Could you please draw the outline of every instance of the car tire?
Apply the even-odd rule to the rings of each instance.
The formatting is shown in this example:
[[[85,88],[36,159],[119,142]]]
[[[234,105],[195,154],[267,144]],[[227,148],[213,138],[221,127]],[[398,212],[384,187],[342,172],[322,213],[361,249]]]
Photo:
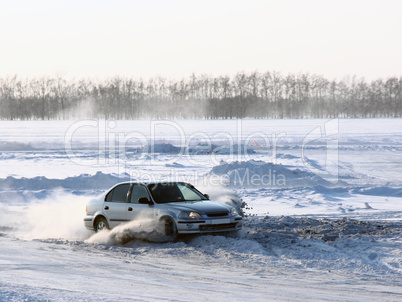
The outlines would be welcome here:
[[[169,217],[165,217],[160,220],[160,229],[163,236],[166,241],[175,241],[177,237],[177,229],[175,223],[173,219]]]
[[[110,229],[107,221],[104,217],[100,217],[98,218],[97,218],[94,224],[94,226],[95,232],[99,232],[103,230],[108,230]]]

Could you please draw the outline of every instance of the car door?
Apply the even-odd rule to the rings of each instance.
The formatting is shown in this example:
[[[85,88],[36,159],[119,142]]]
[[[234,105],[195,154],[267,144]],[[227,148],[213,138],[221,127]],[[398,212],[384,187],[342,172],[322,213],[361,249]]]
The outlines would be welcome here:
[[[148,218],[152,217],[154,212],[153,207],[146,204],[141,204],[138,202],[140,198],[146,198],[150,201],[150,196],[145,186],[140,184],[134,184],[131,193],[127,209],[127,220],[138,220],[144,218]]]
[[[103,211],[108,219],[109,220],[110,228],[112,228],[118,225],[127,221],[127,199],[129,195],[130,184],[122,184],[117,186],[109,192],[107,196],[103,205]]]

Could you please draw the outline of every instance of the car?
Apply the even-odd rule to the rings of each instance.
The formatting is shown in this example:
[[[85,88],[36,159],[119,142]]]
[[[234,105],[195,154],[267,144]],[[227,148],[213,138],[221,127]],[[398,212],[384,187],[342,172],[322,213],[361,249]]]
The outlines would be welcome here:
[[[145,216],[152,217],[161,233],[171,239],[175,239],[178,235],[187,234],[198,234],[220,232],[231,232],[240,230],[242,226],[242,217],[236,208],[227,204],[211,201],[208,195],[202,193],[189,183],[181,182],[152,182],[148,183],[134,182],[126,182],[117,184],[99,197],[91,200],[87,203],[84,223],[86,228],[98,232],[107,229],[112,229],[120,224],[141,219]]]

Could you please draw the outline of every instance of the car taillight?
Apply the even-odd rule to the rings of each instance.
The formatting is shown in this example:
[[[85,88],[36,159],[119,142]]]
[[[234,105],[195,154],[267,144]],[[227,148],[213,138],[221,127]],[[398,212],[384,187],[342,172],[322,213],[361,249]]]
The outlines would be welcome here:
[[[86,204],[85,212],[87,212],[88,211],[87,206]]]

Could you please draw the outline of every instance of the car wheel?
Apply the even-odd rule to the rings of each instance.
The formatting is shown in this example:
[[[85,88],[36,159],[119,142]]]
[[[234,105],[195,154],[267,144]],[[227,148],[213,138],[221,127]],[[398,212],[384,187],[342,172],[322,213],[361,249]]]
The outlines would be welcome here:
[[[106,229],[107,230],[109,230],[109,226],[107,221],[104,217],[100,217],[96,219],[95,224],[95,232],[99,232]]]
[[[173,241],[176,239],[177,235],[177,229],[175,223],[172,218],[168,217],[161,219],[160,224],[160,229],[163,236],[166,241]]]

